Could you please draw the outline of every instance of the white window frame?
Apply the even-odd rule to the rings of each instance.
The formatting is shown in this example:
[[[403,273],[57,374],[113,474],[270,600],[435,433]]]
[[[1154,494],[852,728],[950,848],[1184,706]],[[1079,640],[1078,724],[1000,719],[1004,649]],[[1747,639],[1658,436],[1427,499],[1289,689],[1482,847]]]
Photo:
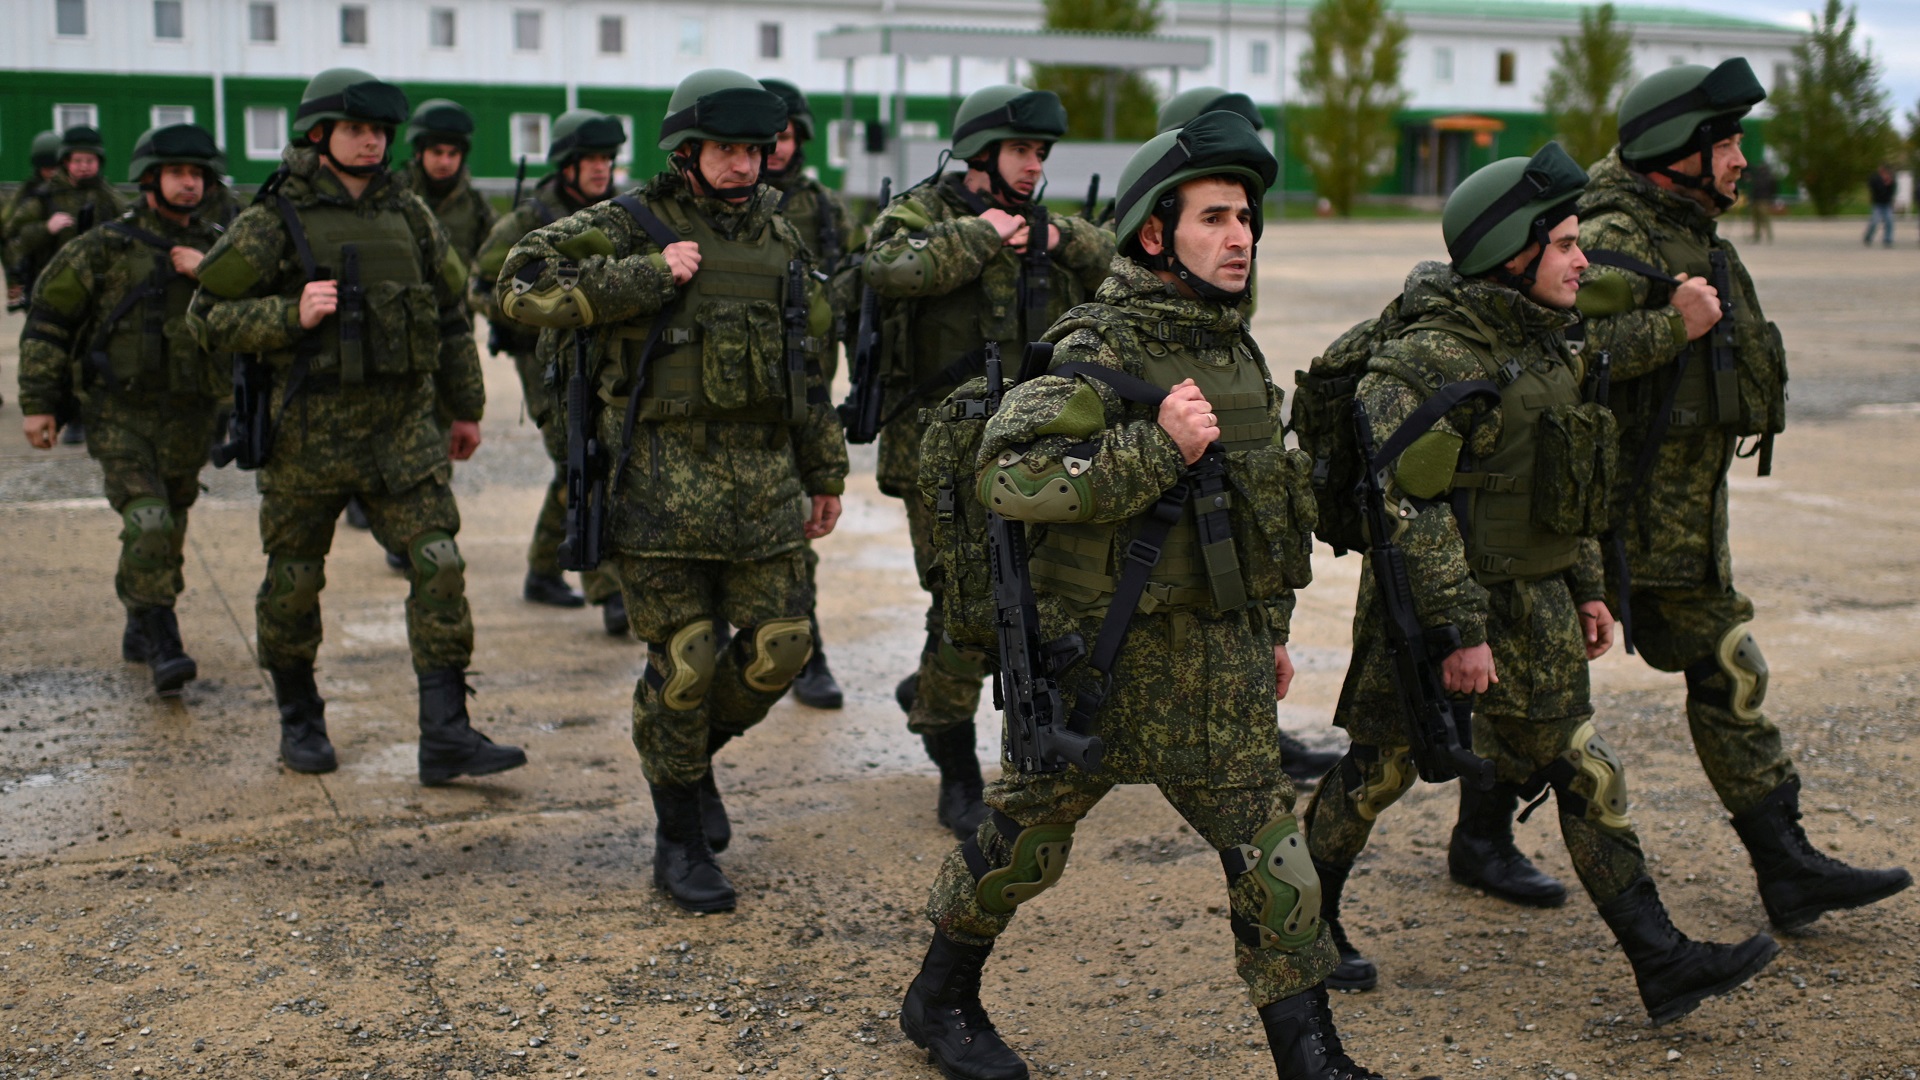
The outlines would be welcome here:
[[[1272,46],[1269,41],[1257,40],[1250,43],[1248,61],[1248,70],[1250,75],[1265,76],[1270,73],[1272,61]]]
[[[1442,45],[1434,47],[1433,56],[1433,65],[1434,79],[1437,84],[1452,85],[1455,75],[1455,52],[1451,46]]]
[[[549,144],[552,118],[546,113],[512,113],[509,118],[509,130],[508,134],[509,158],[515,160],[524,155],[531,161],[544,161]],[[530,121],[537,121],[537,134],[531,139],[523,138],[523,128]]]
[[[152,0],[151,9],[153,17],[152,40],[159,44],[177,44],[184,43],[186,39],[186,26],[187,18],[185,9],[186,5],[185,0]],[[180,34],[174,37],[162,37],[159,33],[159,4],[164,2],[173,3],[178,9]]]
[[[778,60],[784,58],[784,24],[778,21],[763,20],[757,23],[756,46],[759,60]],[[773,50],[770,54],[767,49],[769,31],[771,31]]]
[[[602,56],[619,56],[627,53],[626,20],[623,15],[600,15],[596,23],[596,53]],[[610,25],[615,28],[615,34],[618,39],[619,48],[612,50],[606,49],[607,30]]]
[[[246,159],[253,161],[279,161],[288,142],[288,116],[285,106],[247,106],[243,114],[243,135]],[[267,129],[273,132],[273,145],[256,142],[256,121],[267,120]]]
[[[190,105],[154,105],[149,108],[150,118],[150,127],[156,128],[176,124],[191,124],[195,122],[195,108]],[[171,119],[167,114],[173,114]]]
[[[676,56],[699,58],[707,56],[707,22],[704,18],[683,16],[679,21],[676,43]],[[689,49],[690,37],[693,47]]]
[[[88,0],[76,0],[80,7],[82,27],[78,34],[62,32],[59,27],[61,6],[66,0],[54,0],[55,7],[53,27],[55,39],[66,41],[83,41],[91,38],[92,14]]]
[[[525,8],[516,8],[511,11],[512,21],[511,32],[514,52],[526,54],[536,54],[543,51],[544,27],[543,13],[539,9]],[[529,45],[523,43],[522,34],[523,25],[531,26],[533,42]]]
[[[343,3],[338,6],[338,45],[343,48],[357,48],[361,49],[369,47],[371,39],[371,5],[364,3]],[[363,39],[359,41],[347,41],[347,26],[349,11],[359,11]]]
[[[80,103],[55,103],[52,108],[52,131],[63,134],[69,127],[80,126],[88,126],[99,130],[99,108],[98,104]],[[79,119],[68,119],[62,115],[69,110],[80,110],[83,118]]]
[[[441,50],[451,50],[457,48],[459,39],[458,26],[458,9],[446,6],[429,7],[428,43],[430,48]],[[435,40],[443,16],[446,23],[447,41],[443,43]]]
[[[270,0],[250,0],[247,6],[247,43],[254,45],[275,45],[279,44],[278,31],[278,4]],[[254,18],[256,9],[263,10],[266,14],[272,36],[265,38],[256,37],[253,32],[257,29]]]

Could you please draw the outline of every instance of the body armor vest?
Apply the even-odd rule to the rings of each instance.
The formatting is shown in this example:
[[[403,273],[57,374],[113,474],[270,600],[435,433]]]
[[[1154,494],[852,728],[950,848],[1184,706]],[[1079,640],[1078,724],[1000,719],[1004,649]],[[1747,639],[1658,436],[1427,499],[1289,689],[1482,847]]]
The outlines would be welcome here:
[[[485,238],[481,228],[481,217],[476,204],[477,195],[464,180],[445,199],[433,200],[429,197],[429,204],[436,218],[448,234],[453,249],[461,257],[463,264],[471,264]]]
[[[779,210],[812,245],[821,270],[830,276],[836,272],[844,256],[845,239],[842,222],[838,221],[834,206],[822,190],[802,178],[782,194]]]
[[[430,276],[421,267],[423,252],[404,212],[394,205],[377,206],[370,215],[365,210],[333,205],[308,205],[296,210],[321,278],[340,281],[344,293],[340,311],[306,336],[295,354],[306,357],[312,373],[337,374],[342,383],[358,383],[375,376],[397,376],[437,370],[439,341],[438,308]],[[356,283],[362,292],[358,346],[349,328],[346,349],[342,342],[343,323],[356,317],[349,307],[345,291]]]
[[[1710,381],[1712,332],[1687,343],[1683,350],[1689,355],[1670,413],[1669,426],[1674,431],[1719,426],[1735,436],[1759,435],[1784,429],[1784,391],[1779,394],[1778,405],[1767,400],[1775,395],[1763,392],[1757,400],[1745,392],[1739,416],[1729,424],[1716,426]],[[1744,273],[1729,273],[1734,295],[1722,298],[1731,302],[1738,367],[1760,373],[1785,370],[1780,340],[1772,324],[1757,318],[1758,307],[1749,281]],[[1652,235],[1668,274],[1676,277],[1683,273],[1714,283],[1710,254],[1712,247],[1702,237],[1688,232],[1657,229]],[[1657,281],[1649,300],[1659,299],[1658,307],[1670,302],[1672,288]],[[1664,389],[1664,377],[1651,380]]]
[[[132,220],[125,232],[118,221],[107,226],[116,255],[116,276],[129,286],[123,295],[98,297],[102,309],[89,342],[90,362],[95,377],[117,391],[184,394],[219,397],[228,387],[229,372],[213,364],[185,326],[185,316],[197,282],[174,271],[169,250],[176,244],[191,247],[186,238],[172,239],[148,232],[154,239],[169,241],[167,247],[158,247],[130,231],[144,228]]]

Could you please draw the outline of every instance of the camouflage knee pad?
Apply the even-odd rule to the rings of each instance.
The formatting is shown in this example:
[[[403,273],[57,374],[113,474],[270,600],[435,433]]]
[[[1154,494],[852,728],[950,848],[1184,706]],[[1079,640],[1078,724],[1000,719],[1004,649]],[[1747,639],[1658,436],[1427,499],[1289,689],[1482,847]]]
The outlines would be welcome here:
[[[1712,655],[1686,669],[1685,675],[1690,695],[1706,704],[1723,708],[1745,723],[1760,719],[1769,679],[1769,668],[1746,622],[1729,627],[1720,638]]]
[[[659,695],[662,704],[672,711],[687,711],[699,708],[707,697],[717,666],[717,638],[713,621],[704,619],[687,624],[671,636],[664,648],[650,644],[646,679]]]
[[[414,572],[415,596],[427,605],[444,608],[455,607],[464,600],[464,572],[466,565],[452,536],[444,531],[432,531],[420,535],[409,546],[409,554]]]
[[[119,537],[123,545],[123,552],[130,564],[144,569],[163,569],[171,565],[174,554],[174,535],[176,524],[170,507],[164,500],[148,497],[132,500],[123,512],[123,529]]]
[[[298,559],[271,556],[263,589],[266,606],[277,615],[288,618],[303,618],[311,614],[317,607],[320,594],[325,585],[323,559]]]
[[[1418,777],[1409,748],[1404,746],[1370,747],[1355,744],[1339,766],[1346,788],[1346,796],[1352,803],[1357,814],[1364,820],[1371,822],[1409,790]]]
[[[1321,930],[1321,884],[1296,818],[1284,813],[1261,828],[1251,842],[1219,852],[1229,887],[1248,876],[1263,897],[1258,922],[1249,924],[1236,912],[1229,918],[1234,935],[1249,947],[1294,952],[1313,944]]]
[[[804,668],[813,651],[813,636],[810,619],[805,616],[768,619],[753,629],[751,640],[751,656],[743,666],[742,677],[748,687],[764,693],[783,692]]]
[[[1054,885],[1064,871],[1076,826],[1072,823],[1044,823],[1023,827],[999,810],[993,810],[986,824],[1012,852],[1005,867],[992,868],[979,842],[979,830],[962,844],[961,853],[975,880],[975,901],[981,909],[995,916],[1010,916],[1018,906]]]
[[[1521,791],[1529,796],[1538,795],[1545,786],[1552,785],[1563,814],[1589,821],[1604,831],[1619,832],[1630,830],[1629,799],[1623,765],[1589,719],[1579,725],[1568,740],[1568,746],[1555,761],[1532,777]],[[1524,821],[1530,808],[1519,819]]]

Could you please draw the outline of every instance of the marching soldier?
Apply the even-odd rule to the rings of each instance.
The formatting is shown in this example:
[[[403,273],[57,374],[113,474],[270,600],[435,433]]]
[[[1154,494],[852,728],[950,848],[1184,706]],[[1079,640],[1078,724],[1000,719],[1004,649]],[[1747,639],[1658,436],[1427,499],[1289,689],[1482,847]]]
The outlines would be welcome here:
[[[671,166],[641,187],[527,234],[501,265],[496,294],[503,315],[529,325],[575,332],[575,342],[558,350],[574,378],[590,383],[590,414],[570,417],[606,447],[607,541],[636,637],[648,643],[648,664],[633,693],[633,735],[657,815],[654,880],[681,907],[696,911],[731,910],[737,896],[713,856],[729,844],[731,830],[712,769],[714,752],[761,721],[803,668],[812,650],[805,542],[828,534],[839,516],[848,456],[820,369],[832,314],[812,276],[806,243],[777,211],[779,195],[759,180],[767,154],[787,122],[783,101],[743,73],[711,68],[687,76],[671,95],[658,143]],[[723,648],[716,630],[722,621],[737,629]]]
[[[313,77],[293,121],[295,139],[261,201],[248,209],[207,256],[191,311],[194,328],[208,348],[260,354],[274,369],[272,454],[259,473],[261,539],[269,561],[256,603],[259,659],[272,675],[281,718],[281,759],[295,772],[324,773],[337,767],[313,670],[322,636],[320,597],[336,520],[350,498],[360,498],[381,546],[407,554],[411,587],[406,605],[408,637],[419,688],[419,771],[424,785],[500,772],[526,763],[520,748],[495,744],[471,726],[466,704],[473,631],[456,535],[460,525],[449,460],[467,460],[479,446],[484,390],[464,299],[466,267],[427,207],[387,166],[394,130],[408,119],[404,93],[362,71],[336,67]],[[450,432],[435,415],[439,406],[451,413]]]
[[[29,199],[39,199],[46,194],[46,185],[59,170],[59,151],[61,140],[59,133],[49,130],[35,135],[30,147],[31,173],[14,192],[0,212],[0,258],[6,258],[4,264],[8,282],[8,308],[13,309],[25,306],[27,286],[32,276],[31,265],[16,265],[5,254],[11,235],[12,222],[21,205]]]
[[[405,132],[414,156],[404,171],[404,186],[425,201],[447,234],[454,251],[470,266],[498,216],[489,200],[472,186],[468,167],[475,124],[469,111],[449,99],[429,99],[414,110]]]

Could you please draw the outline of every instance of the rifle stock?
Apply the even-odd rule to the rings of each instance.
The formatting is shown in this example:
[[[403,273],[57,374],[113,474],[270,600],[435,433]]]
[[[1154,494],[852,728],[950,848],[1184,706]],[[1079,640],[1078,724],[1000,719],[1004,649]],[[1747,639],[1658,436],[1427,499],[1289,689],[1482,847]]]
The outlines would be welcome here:
[[[849,394],[837,408],[849,444],[862,445],[874,442],[879,432],[882,404],[881,365],[881,332],[878,294],[871,284],[863,284],[857,328],[849,365]],[[879,204],[883,211],[891,199],[891,178],[884,178],[880,189]]]

